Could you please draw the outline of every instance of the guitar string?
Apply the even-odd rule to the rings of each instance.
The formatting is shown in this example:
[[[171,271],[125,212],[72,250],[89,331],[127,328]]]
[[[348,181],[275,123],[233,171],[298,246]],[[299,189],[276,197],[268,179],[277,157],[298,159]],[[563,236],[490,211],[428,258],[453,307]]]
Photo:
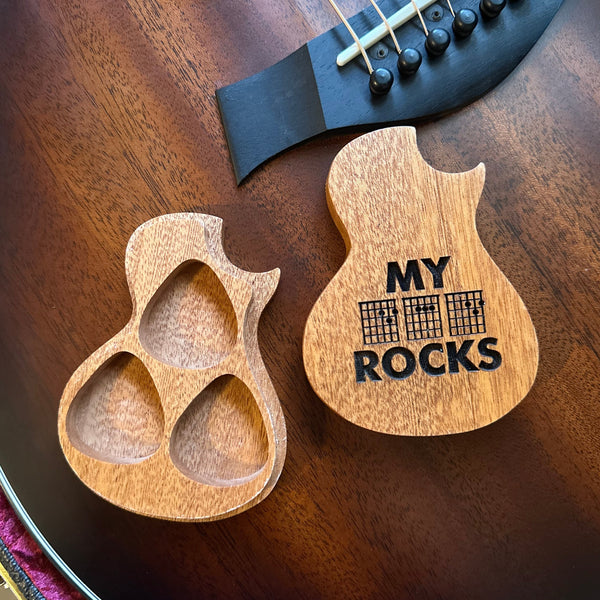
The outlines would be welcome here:
[[[390,16],[386,17],[393,30],[398,29],[413,19],[417,14],[414,5],[409,2]],[[362,44],[367,50],[369,48],[389,34],[386,26],[383,22],[369,31],[359,39]],[[347,64],[352,60],[359,55],[360,51],[356,44],[354,43],[339,53],[336,59],[337,66],[341,67]],[[417,6],[421,11],[433,4],[437,0],[417,0]]]
[[[421,11],[414,0],[410,0],[413,6],[416,11],[420,21],[425,34],[427,37],[429,33],[424,21]]]
[[[447,0],[447,2],[448,6],[453,18],[456,16],[451,3],[450,0]]]
[[[373,68],[367,54],[365,49],[356,33],[344,16],[334,0],[328,0],[333,8],[352,37],[354,41],[359,49],[364,59],[370,75],[373,73]]]
[[[398,42],[397,38],[390,24],[387,19],[374,0],[370,0],[370,2],[377,12],[385,25],[392,39],[397,51],[400,56],[401,53],[401,49]]]

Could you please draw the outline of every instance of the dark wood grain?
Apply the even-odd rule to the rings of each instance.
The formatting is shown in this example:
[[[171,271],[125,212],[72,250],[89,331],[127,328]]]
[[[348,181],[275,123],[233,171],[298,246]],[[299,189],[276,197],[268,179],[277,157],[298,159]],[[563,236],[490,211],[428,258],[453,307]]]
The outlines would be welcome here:
[[[38,527],[75,572],[102,598],[593,598],[600,589],[600,274],[598,204],[600,188],[600,67],[597,59],[600,6],[595,0],[566,0],[551,26],[518,69],[494,91],[460,112],[417,128],[421,152],[438,170],[463,171],[485,161],[488,179],[476,218],[482,241],[528,305],[539,336],[541,359],[537,380],[526,400],[499,422],[470,434],[425,439],[386,436],[360,429],[333,414],[311,391],[302,368],[301,335],[310,308],[343,260],[343,243],[326,209],[324,183],[331,160],[352,135],[331,136],[298,147],[257,170],[240,188],[236,187],[214,96],[215,89],[265,68],[336,23],[334,16],[320,0],[187,2],[115,1],[60,2],[0,1],[0,464]],[[261,321],[259,337],[264,358],[284,409],[289,435],[288,458],[280,481],[267,500],[245,513],[214,524],[176,524],[134,516],[100,500],[79,482],[60,453],[55,418],[61,392],[73,369],[126,323],[132,309],[123,268],[125,245],[134,228],[153,216],[178,211],[203,211],[224,218],[227,256],[242,268],[255,271],[281,267],[281,284]],[[350,0],[342,3],[348,15],[364,6]]]

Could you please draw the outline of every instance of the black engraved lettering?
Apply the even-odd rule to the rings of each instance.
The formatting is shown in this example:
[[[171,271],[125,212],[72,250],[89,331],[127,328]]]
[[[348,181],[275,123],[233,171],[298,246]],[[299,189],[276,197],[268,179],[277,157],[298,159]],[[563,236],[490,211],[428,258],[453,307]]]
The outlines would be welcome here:
[[[424,290],[424,285],[417,260],[407,260],[405,274],[403,274],[397,262],[388,262],[386,293],[396,293],[396,283],[398,283],[402,291],[408,291],[410,288],[411,282],[414,278],[415,289],[420,290]]]
[[[490,349],[488,346],[497,344],[497,338],[490,337],[481,339],[478,344],[478,351],[482,356],[493,359],[489,362],[481,360],[479,363],[479,368],[488,371],[493,371],[500,367],[502,360],[501,354],[496,350]]]
[[[381,381],[381,377],[376,373],[375,368],[378,363],[378,356],[376,352],[368,350],[358,351],[354,352],[354,358],[356,374],[356,379],[357,383],[365,382],[367,377],[373,381]]]
[[[450,256],[444,256],[439,258],[437,265],[436,265],[431,258],[424,258],[420,261],[425,265],[432,275],[433,278],[434,288],[443,288],[443,272],[447,265],[450,259]]]
[[[395,347],[387,350],[383,356],[381,363],[384,371],[391,379],[400,380],[408,378],[414,371],[416,367],[416,361],[414,355],[407,349],[403,347]],[[399,371],[394,368],[392,364],[393,358],[401,353],[406,363],[406,364],[403,370]]]
[[[467,356],[469,350],[473,344],[473,340],[466,340],[461,345],[457,352],[456,346],[456,342],[448,342],[446,343],[448,358],[449,373],[459,373],[459,364],[463,366],[468,371],[477,371],[478,369],[470,360]]]
[[[419,354],[419,362],[422,369],[425,373],[431,376],[438,376],[443,375],[446,371],[445,365],[443,364],[437,367],[432,365],[429,360],[430,356],[432,352],[439,352],[443,354],[444,350],[442,344],[438,343],[430,343],[422,348]]]

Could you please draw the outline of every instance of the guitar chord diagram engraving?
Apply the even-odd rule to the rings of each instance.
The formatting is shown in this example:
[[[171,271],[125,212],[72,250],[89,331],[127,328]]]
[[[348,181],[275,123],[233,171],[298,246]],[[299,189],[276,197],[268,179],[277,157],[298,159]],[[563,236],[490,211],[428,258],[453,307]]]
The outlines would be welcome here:
[[[484,307],[486,302],[483,299],[481,290],[470,291],[445,294],[450,331],[450,335],[455,336],[486,332],[485,315]]]
[[[403,298],[405,323],[408,340],[417,340],[442,337],[443,333],[438,295],[428,295],[424,296]]]
[[[364,345],[373,344],[395,342],[399,341],[396,301],[393,298],[388,300],[382,300],[359,302],[361,317],[363,336]]]

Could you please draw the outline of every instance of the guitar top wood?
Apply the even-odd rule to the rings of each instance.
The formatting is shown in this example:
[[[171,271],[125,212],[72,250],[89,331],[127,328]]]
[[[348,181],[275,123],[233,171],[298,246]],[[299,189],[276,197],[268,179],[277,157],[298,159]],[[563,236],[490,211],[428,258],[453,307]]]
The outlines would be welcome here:
[[[470,106],[417,126],[418,146],[428,163],[445,172],[465,171],[484,161],[487,177],[477,212],[477,230],[485,247],[523,298],[535,326],[541,355],[535,383],[521,404],[493,424],[466,434],[422,437],[380,434],[347,422],[318,398],[303,372],[302,336],[311,308],[345,260],[344,242],[327,209],[324,187],[334,156],[358,134],[347,130],[322,136],[274,158],[237,187],[214,91],[258,73],[340,23],[326,2],[307,0],[123,2],[4,1],[0,81],[2,112],[0,238],[0,466],[25,513],[39,529],[70,579],[88,600],[183,599],[246,600],[433,599],[523,599],[596,598],[600,587],[600,252],[600,62],[598,58],[599,1],[565,0],[546,32],[506,80]],[[281,268],[281,283],[258,323],[261,354],[285,412],[289,449],[282,474],[274,490],[255,507],[218,522],[186,523],[146,518],[111,505],[84,486],[63,457],[57,434],[58,403],[71,374],[129,320],[133,309],[123,267],[128,239],[137,227],[160,214],[192,211],[222,217],[226,255],[236,265],[251,272]],[[401,30],[420,34],[418,46],[433,78],[397,79],[384,103],[404,101],[404,89],[423,87],[434,101],[448,89],[464,89],[464,79],[446,77],[459,53],[486,52],[490,58],[481,77],[491,77],[507,48],[485,42],[525,11],[535,17],[542,2],[510,0],[496,20],[481,21],[469,39],[453,41],[444,57],[428,57],[418,17]],[[339,71],[358,70],[363,76],[348,93],[370,94],[364,61],[359,57]],[[364,0],[338,2],[347,18],[371,5]],[[426,20],[427,27],[452,25],[446,1],[432,6],[445,13],[441,22]],[[406,0],[377,1],[386,16],[410,2]],[[346,34],[323,59],[336,71],[336,55],[345,45]],[[384,42],[392,69],[395,51],[389,36]],[[423,284],[431,287],[429,270],[419,261]],[[481,359],[475,344],[467,355],[476,366]],[[364,28],[382,23],[373,10]],[[445,354],[432,353],[431,364],[442,364]],[[455,11],[471,4],[452,2]],[[403,257],[393,256],[404,271]]]
[[[315,304],[306,323],[303,346],[305,367],[311,385],[324,402],[344,418],[362,427],[391,434],[420,436],[456,433],[476,429],[499,419],[521,401],[533,384],[538,364],[538,345],[532,322],[520,297],[483,247],[476,230],[475,212],[484,183],[485,171],[483,164],[465,173],[446,174],[429,167],[418,151],[414,128],[397,126],[367,134],[348,144],[333,161],[326,187],[329,209],[346,243],[346,260]]]
[[[279,282],[279,269],[264,273],[251,273],[234,266],[224,254],[221,238],[221,218],[190,213],[161,216],[139,227],[129,241],[126,257],[126,271],[134,305],[132,317],[124,329],[89,357],[72,376],[62,396],[59,413],[59,432],[62,449],[74,472],[96,493],[117,505],[140,514],[174,520],[212,520],[239,513],[263,499],[275,485],[284,462],[286,444],[285,425],[281,408],[259,353],[257,331],[259,317]]]

